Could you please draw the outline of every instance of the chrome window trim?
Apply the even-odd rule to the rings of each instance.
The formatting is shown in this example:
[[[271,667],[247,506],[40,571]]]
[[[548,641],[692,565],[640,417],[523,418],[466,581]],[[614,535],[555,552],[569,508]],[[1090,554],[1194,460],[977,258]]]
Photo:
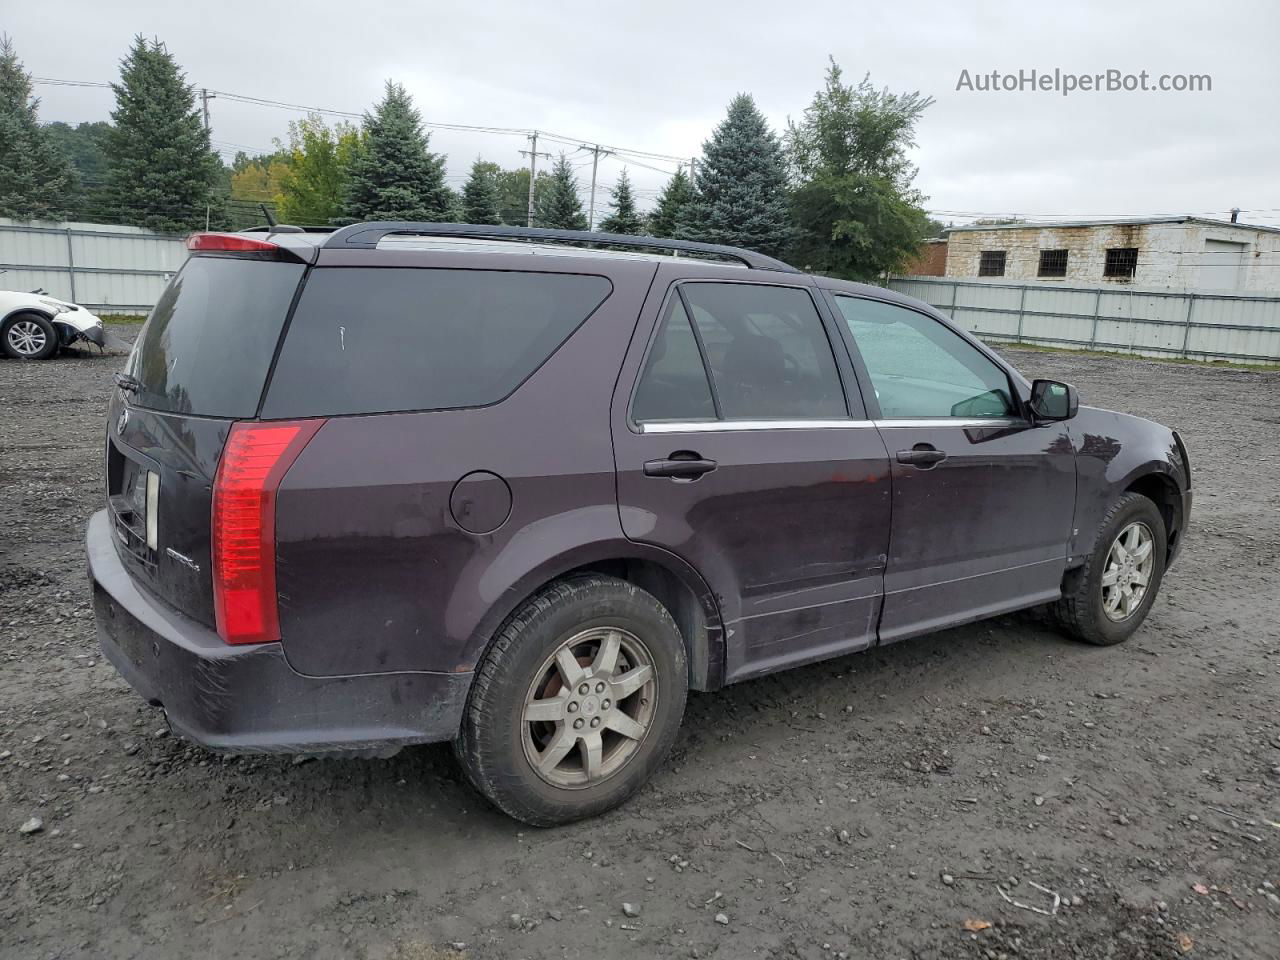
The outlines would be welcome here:
[[[776,430],[853,429],[904,427],[925,428],[957,427],[962,428],[1005,428],[1028,425],[1027,421],[1014,418],[915,418],[863,420],[845,419],[739,420],[681,421],[652,421],[638,424],[641,434],[664,434],[710,432],[746,432]]]
[[[1019,418],[1003,417],[983,418],[939,417],[937,418],[882,418],[872,421],[877,428],[908,427],[940,428],[945,427],[961,427],[965,428],[980,427],[1006,428],[1016,426],[1028,426],[1028,421]]]
[[[739,432],[777,430],[844,429],[873,428],[874,424],[869,420],[837,419],[803,419],[781,420],[726,420],[704,421],[657,421],[645,422],[638,425],[641,432],[657,434],[703,432]]]

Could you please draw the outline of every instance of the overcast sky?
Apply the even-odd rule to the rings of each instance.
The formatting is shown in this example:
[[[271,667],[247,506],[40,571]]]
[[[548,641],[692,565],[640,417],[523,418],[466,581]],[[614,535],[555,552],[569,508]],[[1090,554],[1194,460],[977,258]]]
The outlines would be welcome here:
[[[809,103],[832,54],[853,80],[869,71],[874,84],[935,96],[918,129],[918,185],[943,221],[999,214],[1039,217],[1183,214],[1222,216],[1238,205],[1245,221],[1280,224],[1279,4],[1238,0],[1227,3],[1009,3],[959,4],[815,2],[562,2],[408,3],[306,2],[239,4],[0,0],[0,23],[34,76],[84,81],[113,81],[131,37],[136,33],[162,38],[197,87],[338,110],[362,111],[376,100],[387,77],[406,84],[426,121],[553,131],[575,144],[540,143],[540,148],[570,152],[585,193],[591,162],[576,142],[597,142],[677,158],[696,153],[736,92],[749,92],[779,131]],[[1131,74],[1209,74],[1212,92],[1047,92],[980,92],[955,89],[961,75],[1032,70],[1089,74],[1113,68]],[[228,159],[238,149],[266,151],[298,112],[221,99],[211,103],[213,138]],[[449,173],[456,187],[477,155],[512,167],[523,163],[523,137],[436,129],[430,145],[449,156]],[[113,96],[107,89],[38,85],[42,119],[75,122],[107,119]],[[626,162],[646,207],[665,179],[675,160],[609,157],[601,161],[600,182],[606,189]]]

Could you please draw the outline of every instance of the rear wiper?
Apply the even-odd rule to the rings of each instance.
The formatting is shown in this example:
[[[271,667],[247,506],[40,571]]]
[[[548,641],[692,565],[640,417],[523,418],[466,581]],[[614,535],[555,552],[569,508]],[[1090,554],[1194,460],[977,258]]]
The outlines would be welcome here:
[[[121,390],[137,394],[141,387],[141,382],[135,377],[129,374],[123,373],[117,373],[115,376],[115,383]]]

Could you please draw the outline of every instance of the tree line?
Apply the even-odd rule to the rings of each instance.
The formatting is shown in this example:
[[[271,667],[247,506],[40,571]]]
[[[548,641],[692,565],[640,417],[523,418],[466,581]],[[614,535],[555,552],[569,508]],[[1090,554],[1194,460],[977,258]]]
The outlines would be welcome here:
[[[365,220],[404,220],[524,225],[527,221],[530,171],[477,158],[461,191],[448,186],[445,155],[434,152],[412,98],[402,85],[388,80],[381,99],[357,123],[329,123],[315,113],[295,122],[269,154],[238,153],[228,166],[214,150],[191,84],[163,42],[138,36],[122,62],[110,122],[40,124],[31,82],[9,38],[0,38],[0,215],[23,219],[73,219],[130,224],[173,234],[207,227],[239,229],[262,222],[261,204],[281,222],[303,225],[334,225]],[[691,176],[682,166],[667,181],[651,211],[641,212],[625,166],[611,190],[599,231],[630,235],[645,234],[739,246],[785,258],[811,271],[855,279],[872,279],[900,266],[941,226],[927,217],[909,158],[916,124],[933,100],[916,92],[897,94],[873,86],[868,78],[850,85],[832,59],[824,83],[798,121],[789,121],[781,136],[772,129],[750,95],[738,94],[703,146]],[[573,168],[563,152],[535,179],[533,225],[585,231],[588,225]]]

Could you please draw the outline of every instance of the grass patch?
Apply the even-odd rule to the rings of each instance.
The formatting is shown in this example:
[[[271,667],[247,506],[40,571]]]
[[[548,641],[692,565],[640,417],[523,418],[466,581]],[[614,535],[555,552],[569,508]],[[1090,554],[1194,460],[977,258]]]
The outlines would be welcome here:
[[[1007,341],[984,341],[998,352],[1007,349],[1064,355],[1110,358],[1128,358],[1167,364],[1188,365],[1203,367],[1261,372],[1280,373],[1280,365],[1247,363],[1239,361],[1215,360],[1206,360],[1193,358],[1149,356],[1136,353],[1085,349],[1077,349],[1029,343],[1018,343]]]
[[[146,321],[146,315],[128,314],[110,314],[108,315],[100,315],[104,322],[108,324],[139,325]]]

